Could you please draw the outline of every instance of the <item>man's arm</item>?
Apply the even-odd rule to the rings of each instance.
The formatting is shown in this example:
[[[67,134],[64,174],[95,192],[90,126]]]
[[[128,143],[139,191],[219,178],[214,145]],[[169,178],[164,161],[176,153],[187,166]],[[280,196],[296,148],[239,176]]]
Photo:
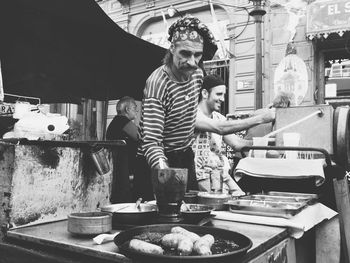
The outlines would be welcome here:
[[[275,119],[275,109],[261,109],[258,115],[250,117],[245,119],[239,120],[222,120],[212,119],[207,117],[203,114],[197,114],[195,128],[200,131],[204,131],[213,132],[218,134],[223,135],[229,134],[247,129],[262,123],[270,122]]]
[[[130,138],[136,142],[139,140],[138,129],[136,125],[135,126],[134,122],[130,121],[123,127],[123,130]]]
[[[144,154],[149,165],[153,168],[159,168],[159,160],[161,159],[166,161],[167,159],[165,156],[163,144],[164,115],[164,111],[162,107],[161,103],[158,99],[154,98],[146,98],[143,102],[143,135],[142,142],[144,150]]]
[[[224,135],[223,138],[224,142],[232,148],[233,148],[234,152],[239,151],[245,146],[252,146],[253,144],[252,140],[247,140],[243,139],[238,136],[234,134],[230,134],[228,135]]]

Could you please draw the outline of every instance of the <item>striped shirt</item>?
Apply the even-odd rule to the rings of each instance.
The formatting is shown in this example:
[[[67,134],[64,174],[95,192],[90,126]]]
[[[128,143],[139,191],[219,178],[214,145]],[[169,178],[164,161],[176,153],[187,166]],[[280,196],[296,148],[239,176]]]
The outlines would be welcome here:
[[[164,65],[154,71],[147,80],[144,92],[144,97],[142,103],[142,111],[140,125],[141,144],[138,151],[139,156],[143,154],[151,167],[156,167],[160,158],[166,159],[164,152],[170,152],[178,150],[182,150],[192,146],[194,139],[194,128],[198,103],[199,91],[202,84],[203,74],[202,69],[197,69],[191,77],[189,81],[183,82],[178,82],[171,80],[165,70]]]

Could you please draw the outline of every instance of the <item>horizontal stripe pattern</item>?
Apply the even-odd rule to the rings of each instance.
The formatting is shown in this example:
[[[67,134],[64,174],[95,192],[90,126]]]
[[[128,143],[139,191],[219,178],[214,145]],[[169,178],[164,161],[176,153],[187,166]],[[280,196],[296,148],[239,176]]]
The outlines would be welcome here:
[[[155,167],[160,158],[166,159],[164,151],[168,152],[186,149],[192,145],[194,138],[194,127],[198,103],[198,98],[203,76],[202,70],[198,69],[192,76],[190,81],[182,83],[175,82],[171,80],[165,71],[165,65],[154,71],[147,80],[142,103],[142,111],[140,123],[140,133],[142,142],[138,150],[138,154],[143,154],[146,158],[151,167]]]

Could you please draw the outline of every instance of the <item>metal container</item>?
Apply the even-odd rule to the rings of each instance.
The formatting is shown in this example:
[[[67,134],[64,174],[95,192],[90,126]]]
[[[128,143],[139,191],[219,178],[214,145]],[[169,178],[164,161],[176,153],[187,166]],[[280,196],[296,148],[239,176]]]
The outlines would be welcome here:
[[[70,233],[80,235],[92,235],[104,233],[108,232],[112,230],[112,217],[109,213],[101,212],[85,212],[81,213],[73,213],[68,216],[68,222],[67,229]]]
[[[110,167],[109,162],[105,154],[104,149],[105,148],[101,148],[97,149],[93,149],[91,152],[91,157],[95,165],[97,172],[101,175],[108,173],[110,171]]]
[[[298,201],[304,202],[308,202],[306,203],[311,204],[315,203],[318,199],[318,195],[317,194],[307,193],[302,193],[286,192],[270,191],[266,193],[267,195],[272,196],[286,198],[294,198],[294,201],[300,202]]]
[[[184,196],[184,198],[183,198],[186,203],[197,203],[198,201],[198,196],[197,198],[198,192],[186,192]]]
[[[317,195],[313,194],[307,195],[308,194],[302,195],[303,194],[300,195],[296,193],[290,193],[290,195],[284,194],[284,192],[268,192],[268,194],[258,194],[245,196],[238,198],[241,200],[249,200],[262,201],[266,201],[281,202],[286,203],[301,202],[301,203],[305,202],[309,204],[315,203],[317,199]]]
[[[101,208],[101,211],[106,212],[112,213],[112,223],[113,227],[120,225],[145,225],[149,224],[154,223],[158,213],[157,205],[141,203],[139,207],[136,207],[135,203],[118,203],[120,204],[115,204],[107,206]]]
[[[211,206],[216,210],[227,210],[226,207],[225,203],[233,198],[231,196],[230,194],[219,193],[199,192],[198,195],[198,202],[199,204],[203,204]]]
[[[189,204],[187,202],[185,206],[184,203],[181,207],[181,214],[185,221],[185,223],[194,224],[198,223],[200,221],[204,218],[209,217],[211,212],[211,211],[215,209],[211,206],[200,204]]]
[[[277,217],[290,218],[298,213],[307,206],[307,202],[288,202],[274,201],[250,200],[238,199],[236,200],[232,200],[228,202],[230,212],[242,214],[257,215],[264,216]]]

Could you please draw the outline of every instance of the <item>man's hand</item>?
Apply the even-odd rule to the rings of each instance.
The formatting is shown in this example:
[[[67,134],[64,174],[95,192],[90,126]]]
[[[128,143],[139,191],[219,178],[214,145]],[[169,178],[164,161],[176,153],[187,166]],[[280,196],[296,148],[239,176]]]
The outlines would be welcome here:
[[[253,112],[252,116],[257,116],[261,117],[262,121],[262,123],[266,123],[271,122],[275,120],[276,110],[275,108],[267,109],[269,108],[262,108],[264,109],[259,109]]]
[[[159,159],[158,163],[156,164],[154,168],[157,169],[165,169],[169,168],[169,166],[167,162],[163,159]]]

